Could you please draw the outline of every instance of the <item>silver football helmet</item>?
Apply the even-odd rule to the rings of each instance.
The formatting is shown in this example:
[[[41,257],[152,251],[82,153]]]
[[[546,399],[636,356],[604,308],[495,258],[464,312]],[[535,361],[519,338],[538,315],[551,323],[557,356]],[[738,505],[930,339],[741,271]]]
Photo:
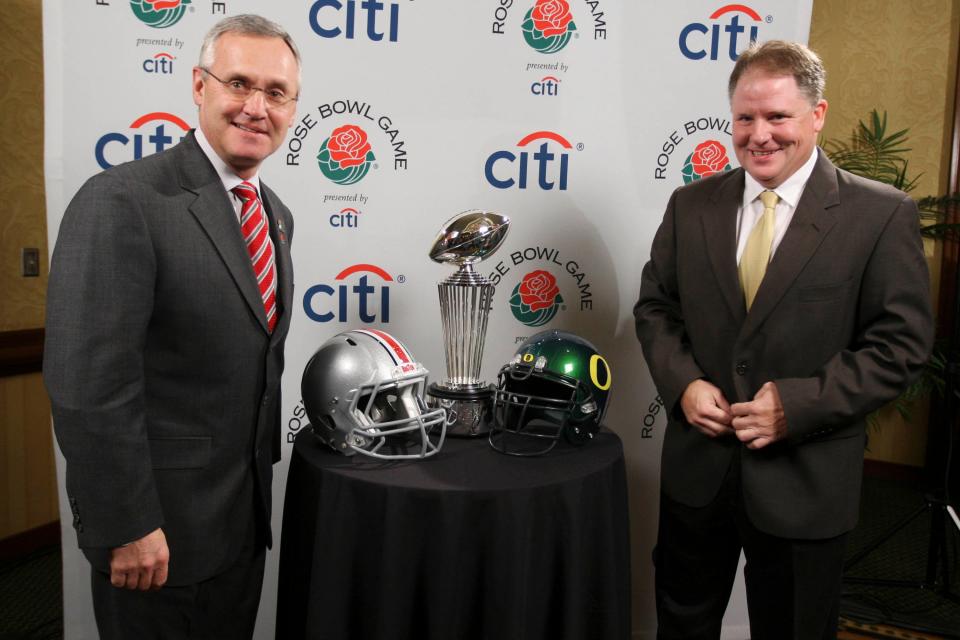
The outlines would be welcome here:
[[[301,386],[303,403],[314,433],[333,449],[349,456],[358,453],[380,459],[392,460],[430,457],[439,451],[445,438],[446,414],[443,408],[429,410],[423,398],[428,372],[395,337],[380,330],[364,329],[343,332],[326,341],[306,364]]]

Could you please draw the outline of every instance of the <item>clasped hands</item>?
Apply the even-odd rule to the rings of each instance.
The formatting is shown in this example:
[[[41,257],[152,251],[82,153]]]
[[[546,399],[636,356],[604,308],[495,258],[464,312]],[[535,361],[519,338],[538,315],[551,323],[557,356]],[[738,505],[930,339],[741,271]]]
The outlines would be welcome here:
[[[705,435],[712,438],[733,434],[750,449],[760,449],[785,437],[787,430],[783,408],[777,387],[773,382],[767,382],[760,388],[751,401],[729,404],[720,389],[706,380],[696,379],[688,385],[681,398],[681,407],[687,421]]]

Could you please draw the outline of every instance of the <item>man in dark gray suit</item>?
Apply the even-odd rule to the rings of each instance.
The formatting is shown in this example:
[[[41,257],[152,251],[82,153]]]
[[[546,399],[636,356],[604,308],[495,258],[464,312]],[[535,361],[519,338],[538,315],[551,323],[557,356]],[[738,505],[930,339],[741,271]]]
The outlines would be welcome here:
[[[294,120],[300,87],[300,56],[291,38],[280,26],[257,16],[243,15],[221,21],[206,35],[192,82],[200,126],[172,149],[95,175],[76,194],[64,215],[53,257],[48,294],[44,375],[52,403],[55,432],[66,461],[67,491],[80,547],[92,564],[92,586],[97,624],[103,638],[247,638],[252,636],[263,577],[265,548],[272,543],[270,524],[272,463],[279,459],[280,389],[284,342],[292,313],[291,213],[259,177],[260,163],[279,147]]]
[[[658,541],[654,553],[659,638],[718,638],[742,548],[752,640],[835,638],[845,537],[857,519],[865,436],[864,417],[900,393],[926,362],[933,338],[928,273],[919,235],[917,207],[906,194],[836,169],[815,145],[828,108],[823,96],[825,73],[820,59],[803,45],[776,41],[753,47],[740,56],[731,75],[729,89],[734,124],[733,143],[741,168],[679,188],[672,196],[645,267],[635,312],[637,333],[655,383],[669,411],[661,462],[661,499]]]

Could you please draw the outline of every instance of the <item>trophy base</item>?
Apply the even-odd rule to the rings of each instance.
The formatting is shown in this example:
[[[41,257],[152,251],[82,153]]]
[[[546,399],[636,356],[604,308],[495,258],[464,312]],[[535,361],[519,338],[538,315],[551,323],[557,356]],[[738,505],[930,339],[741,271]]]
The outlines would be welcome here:
[[[493,385],[483,386],[474,389],[458,390],[449,388],[437,383],[432,383],[427,390],[426,399],[429,406],[445,408],[447,412],[447,426],[446,435],[454,437],[473,437],[484,436],[489,434],[492,418]]]

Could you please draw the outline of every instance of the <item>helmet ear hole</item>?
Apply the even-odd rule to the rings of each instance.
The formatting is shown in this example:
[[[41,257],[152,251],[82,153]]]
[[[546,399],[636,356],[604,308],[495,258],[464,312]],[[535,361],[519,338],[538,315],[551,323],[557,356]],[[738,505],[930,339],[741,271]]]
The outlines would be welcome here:
[[[320,415],[318,420],[319,424],[315,426],[331,432],[335,430],[335,425],[331,417],[327,415]]]

